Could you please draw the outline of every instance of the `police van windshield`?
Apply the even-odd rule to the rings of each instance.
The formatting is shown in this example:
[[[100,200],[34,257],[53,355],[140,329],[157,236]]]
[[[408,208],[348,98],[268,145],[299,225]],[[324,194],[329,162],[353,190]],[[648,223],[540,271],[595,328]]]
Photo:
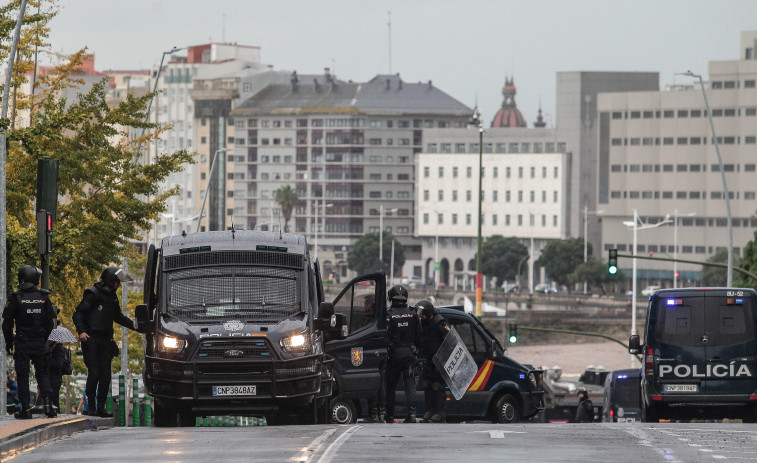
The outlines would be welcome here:
[[[625,408],[639,408],[640,406],[639,400],[640,390],[640,375],[635,376],[624,374],[616,376],[615,389],[615,394],[614,401],[617,406]]]
[[[652,312],[657,318],[655,335],[658,340],[665,343],[680,346],[719,346],[725,346],[747,342],[755,338],[751,297],[704,296],[695,293],[691,296],[658,297]],[[707,335],[707,340],[703,344],[703,335]]]
[[[182,320],[198,320],[238,318],[253,321],[279,321],[297,314],[301,312],[301,299],[302,271],[288,268],[252,267],[239,265],[195,268],[175,270],[166,274],[167,296],[166,313]]]

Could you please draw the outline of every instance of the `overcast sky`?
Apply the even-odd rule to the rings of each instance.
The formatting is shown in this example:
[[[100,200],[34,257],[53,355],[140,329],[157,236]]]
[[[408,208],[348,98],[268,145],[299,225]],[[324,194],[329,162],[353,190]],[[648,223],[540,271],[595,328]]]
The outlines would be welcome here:
[[[502,103],[501,91],[506,75],[514,76],[518,92],[516,102],[531,127],[536,117],[540,100],[551,127],[554,113],[556,72],[565,71],[596,70],[659,71],[661,87],[674,82],[684,83],[692,80],[673,75],[689,69],[706,77],[708,61],[738,59],[741,30],[757,29],[757,5],[754,0],[605,0],[587,1],[565,0],[317,0],[63,0],[60,14],[51,24],[52,50],[69,54],[85,46],[96,55],[96,69],[139,69],[157,66],[164,51],[177,47],[224,41],[261,47],[262,62],[278,69],[296,70],[300,73],[319,73],[329,66],[342,80],[367,81],[379,73],[399,73],[405,82],[431,81],[439,88],[472,108],[477,100],[487,126]],[[388,25],[391,10],[391,41]]]

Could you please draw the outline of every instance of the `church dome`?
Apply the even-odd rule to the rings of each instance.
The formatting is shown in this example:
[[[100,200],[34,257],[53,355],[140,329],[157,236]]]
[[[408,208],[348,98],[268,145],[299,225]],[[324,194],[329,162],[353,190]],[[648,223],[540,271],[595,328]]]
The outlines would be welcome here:
[[[499,109],[491,123],[491,128],[500,127],[526,127],[527,125],[524,117],[517,107],[515,101],[516,89],[513,78],[506,78],[505,85],[502,90],[504,98],[501,108]]]

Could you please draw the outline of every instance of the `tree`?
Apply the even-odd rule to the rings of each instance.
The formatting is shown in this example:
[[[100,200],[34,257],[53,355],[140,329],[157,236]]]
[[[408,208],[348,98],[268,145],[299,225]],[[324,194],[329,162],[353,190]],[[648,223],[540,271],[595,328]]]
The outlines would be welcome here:
[[[166,199],[178,192],[178,187],[161,188],[167,176],[193,161],[190,153],[182,151],[160,155],[149,165],[140,163],[140,147],[157,138],[165,128],[144,122],[147,104],[152,95],[136,98],[131,96],[116,105],[107,100],[107,78],[96,84],[88,91],[68,100],[60,95],[75,93],[80,83],[76,77],[86,52],[83,48],[53,71],[37,79],[34,94],[23,95],[18,88],[26,79],[26,75],[14,73],[12,97],[18,108],[33,109],[31,125],[8,131],[7,170],[7,246],[9,250],[7,262],[9,291],[16,287],[15,271],[23,265],[37,263],[35,206],[37,161],[45,156],[59,161],[59,194],[64,198],[59,204],[53,227],[53,252],[50,256],[51,300],[62,309],[59,317],[67,328],[73,329],[71,318],[84,289],[96,281],[103,268],[138,253],[129,240],[139,240],[150,228],[158,213],[166,210]],[[55,15],[51,9],[44,15],[27,15],[22,37],[36,37],[19,43],[19,60],[29,58],[35,45],[43,44],[47,33],[44,20]],[[15,21],[19,1],[0,9],[0,39],[9,44],[8,17]],[[129,338],[130,351],[141,353],[143,339],[138,335]],[[130,139],[130,134],[143,128],[147,130],[144,136]],[[4,46],[0,51],[0,59],[7,60],[8,49]],[[9,119],[0,122],[6,127],[11,127]]]
[[[506,238],[501,235],[493,235],[486,240],[482,245],[481,268],[482,274],[492,277],[496,277],[498,282],[502,282],[508,280],[517,280],[519,265],[529,255],[527,247],[520,242],[517,237],[508,237]]]
[[[583,238],[573,238],[564,240],[554,241],[549,243],[542,249],[541,256],[536,263],[543,266],[547,275],[559,284],[563,285],[567,285],[571,283],[570,275],[583,263],[583,252],[584,242]],[[589,244],[587,250],[591,255],[591,245]]]
[[[288,224],[291,218],[293,212],[298,202],[299,198],[295,190],[289,185],[285,185],[276,190],[275,195],[276,201],[281,208],[282,214],[284,217],[285,223],[284,232],[289,232],[289,228]]]
[[[589,287],[601,287],[603,294],[605,291],[604,284],[611,282],[622,281],[622,278],[618,278],[618,275],[610,275],[607,270],[607,262],[592,256],[587,258],[587,262],[582,262],[569,277],[570,284],[586,281]]]
[[[743,253],[743,259],[740,267],[754,274],[757,274],[757,230],[754,233],[754,239],[748,242],[745,247]],[[739,272],[734,272],[734,286],[757,289],[757,280],[747,276]]]
[[[383,263],[378,259],[379,249],[379,237],[378,232],[364,234],[360,239],[358,239],[352,249],[348,254],[347,259],[348,267],[359,274],[363,274],[380,271],[390,274],[389,270],[391,259],[391,254],[392,242],[394,242],[394,268],[395,274],[398,274],[405,262],[404,250],[402,246],[390,232],[384,232],[383,237],[383,247],[382,251]]]
[[[727,283],[727,267],[722,267],[708,266],[702,265],[702,274],[700,282],[702,286],[721,287],[725,287]],[[728,248],[718,248],[714,254],[708,258],[706,262],[719,263],[727,264],[728,260]],[[736,267],[741,266],[741,260],[736,256],[734,256],[733,266]],[[734,272],[734,282],[738,281],[741,274],[738,272]],[[745,248],[745,260],[746,258],[746,253],[748,248]]]

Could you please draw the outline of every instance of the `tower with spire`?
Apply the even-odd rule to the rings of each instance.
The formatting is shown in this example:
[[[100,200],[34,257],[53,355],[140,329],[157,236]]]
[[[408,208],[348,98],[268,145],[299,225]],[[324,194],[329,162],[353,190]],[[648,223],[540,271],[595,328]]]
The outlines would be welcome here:
[[[515,102],[516,88],[514,84],[514,78],[510,77],[506,77],[505,84],[502,90],[504,98],[501,107],[496,114],[491,124],[491,128],[506,127],[528,127],[522,114],[517,107]]]

